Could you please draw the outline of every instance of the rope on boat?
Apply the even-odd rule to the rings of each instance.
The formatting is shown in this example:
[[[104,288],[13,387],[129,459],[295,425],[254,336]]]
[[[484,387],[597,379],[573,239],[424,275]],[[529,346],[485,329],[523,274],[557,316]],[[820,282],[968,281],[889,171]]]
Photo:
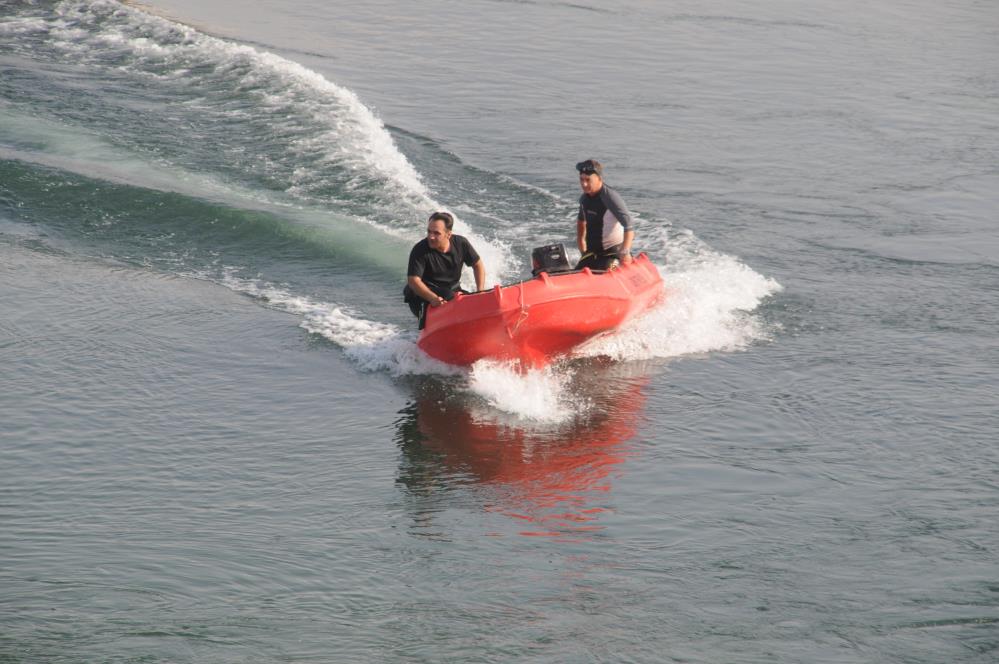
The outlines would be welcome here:
[[[518,286],[519,291],[520,313],[517,320],[511,329],[508,326],[508,334],[512,339],[522,322],[527,319],[528,313],[524,298],[524,285],[522,281]]]

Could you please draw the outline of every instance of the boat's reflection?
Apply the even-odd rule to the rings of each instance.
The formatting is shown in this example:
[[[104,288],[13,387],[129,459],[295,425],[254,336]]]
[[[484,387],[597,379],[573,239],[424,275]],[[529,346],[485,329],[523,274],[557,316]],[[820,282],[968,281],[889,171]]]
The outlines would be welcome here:
[[[427,513],[416,520],[425,527],[427,514],[447,509],[448,496],[459,502],[456,492],[472,490],[477,508],[501,513],[520,523],[514,529],[524,535],[578,537],[601,530],[600,515],[611,508],[612,483],[620,472],[640,419],[650,367],[633,363],[624,364],[592,360],[576,368],[571,386],[574,396],[588,404],[571,422],[556,426],[533,426],[491,411],[447,384],[431,380],[414,385],[414,398],[400,413],[396,438],[403,452],[399,480],[411,498],[422,502]]]

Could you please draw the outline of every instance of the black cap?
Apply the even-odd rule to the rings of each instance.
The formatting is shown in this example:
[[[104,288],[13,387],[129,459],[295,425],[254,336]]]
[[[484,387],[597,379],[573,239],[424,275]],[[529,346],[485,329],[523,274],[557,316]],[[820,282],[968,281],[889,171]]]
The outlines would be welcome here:
[[[603,172],[603,168],[601,163],[593,159],[588,159],[576,164],[576,170],[581,173],[590,174],[596,174],[602,177]]]

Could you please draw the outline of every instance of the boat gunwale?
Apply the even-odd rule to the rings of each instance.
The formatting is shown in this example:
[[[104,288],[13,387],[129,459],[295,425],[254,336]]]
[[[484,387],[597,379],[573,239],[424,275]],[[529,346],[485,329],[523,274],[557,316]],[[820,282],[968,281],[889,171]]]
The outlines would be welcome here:
[[[620,272],[620,267],[607,270],[592,270],[584,267],[583,269],[558,272],[553,274],[543,271],[533,277],[505,285],[497,285],[492,288],[471,293],[459,293],[451,303],[457,303],[471,297],[486,295],[495,295],[497,286],[501,290],[517,287],[539,281],[545,282],[545,275],[551,280],[562,277],[589,273],[594,276],[610,275],[617,277]],[[496,308],[483,311],[477,315],[465,315],[463,319],[431,324],[430,317],[420,335],[421,340],[425,339],[458,325],[481,321],[490,318],[502,318],[506,315],[515,312],[524,305],[503,308],[498,302]],[[605,298],[612,297],[619,300],[631,300],[638,291],[632,291],[619,279],[615,277],[614,281],[625,289],[625,293],[612,295],[608,293],[603,293],[597,296],[591,293],[583,292],[562,291],[558,297],[525,305],[529,308],[557,302],[562,302],[590,298]],[[644,261],[655,267],[644,252],[635,259]],[[661,276],[656,269],[657,283],[662,284]]]

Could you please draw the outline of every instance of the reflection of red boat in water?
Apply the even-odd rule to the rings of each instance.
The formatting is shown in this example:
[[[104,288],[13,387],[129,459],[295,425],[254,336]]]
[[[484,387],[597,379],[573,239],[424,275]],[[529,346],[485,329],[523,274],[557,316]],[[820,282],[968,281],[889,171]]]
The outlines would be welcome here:
[[[556,430],[534,431],[493,421],[484,421],[452,399],[427,394],[417,400],[411,412],[416,418],[407,436],[411,462],[419,465],[407,469],[405,483],[418,492],[418,486],[466,486],[472,480],[487,509],[524,521],[523,535],[573,537],[602,528],[596,523],[605,507],[613,471],[626,459],[627,450],[624,443],[635,435],[637,414],[644,402],[644,378],[611,378],[610,396],[606,384],[593,386],[605,393],[594,396],[596,413],[581,422]]]
[[[481,359],[516,360],[527,366],[544,366],[554,356],[565,353],[590,338],[615,329],[656,302],[662,292],[662,280],[658,271],[644,253],[629,264],[604,272],[580,271],[553,273],[542,272],[533,279],[503,287],[498,285],[490,291],[458,296],[446,305],[428,309],[425,324],[417,345],[430,356],[449,364],[468,365]]]

